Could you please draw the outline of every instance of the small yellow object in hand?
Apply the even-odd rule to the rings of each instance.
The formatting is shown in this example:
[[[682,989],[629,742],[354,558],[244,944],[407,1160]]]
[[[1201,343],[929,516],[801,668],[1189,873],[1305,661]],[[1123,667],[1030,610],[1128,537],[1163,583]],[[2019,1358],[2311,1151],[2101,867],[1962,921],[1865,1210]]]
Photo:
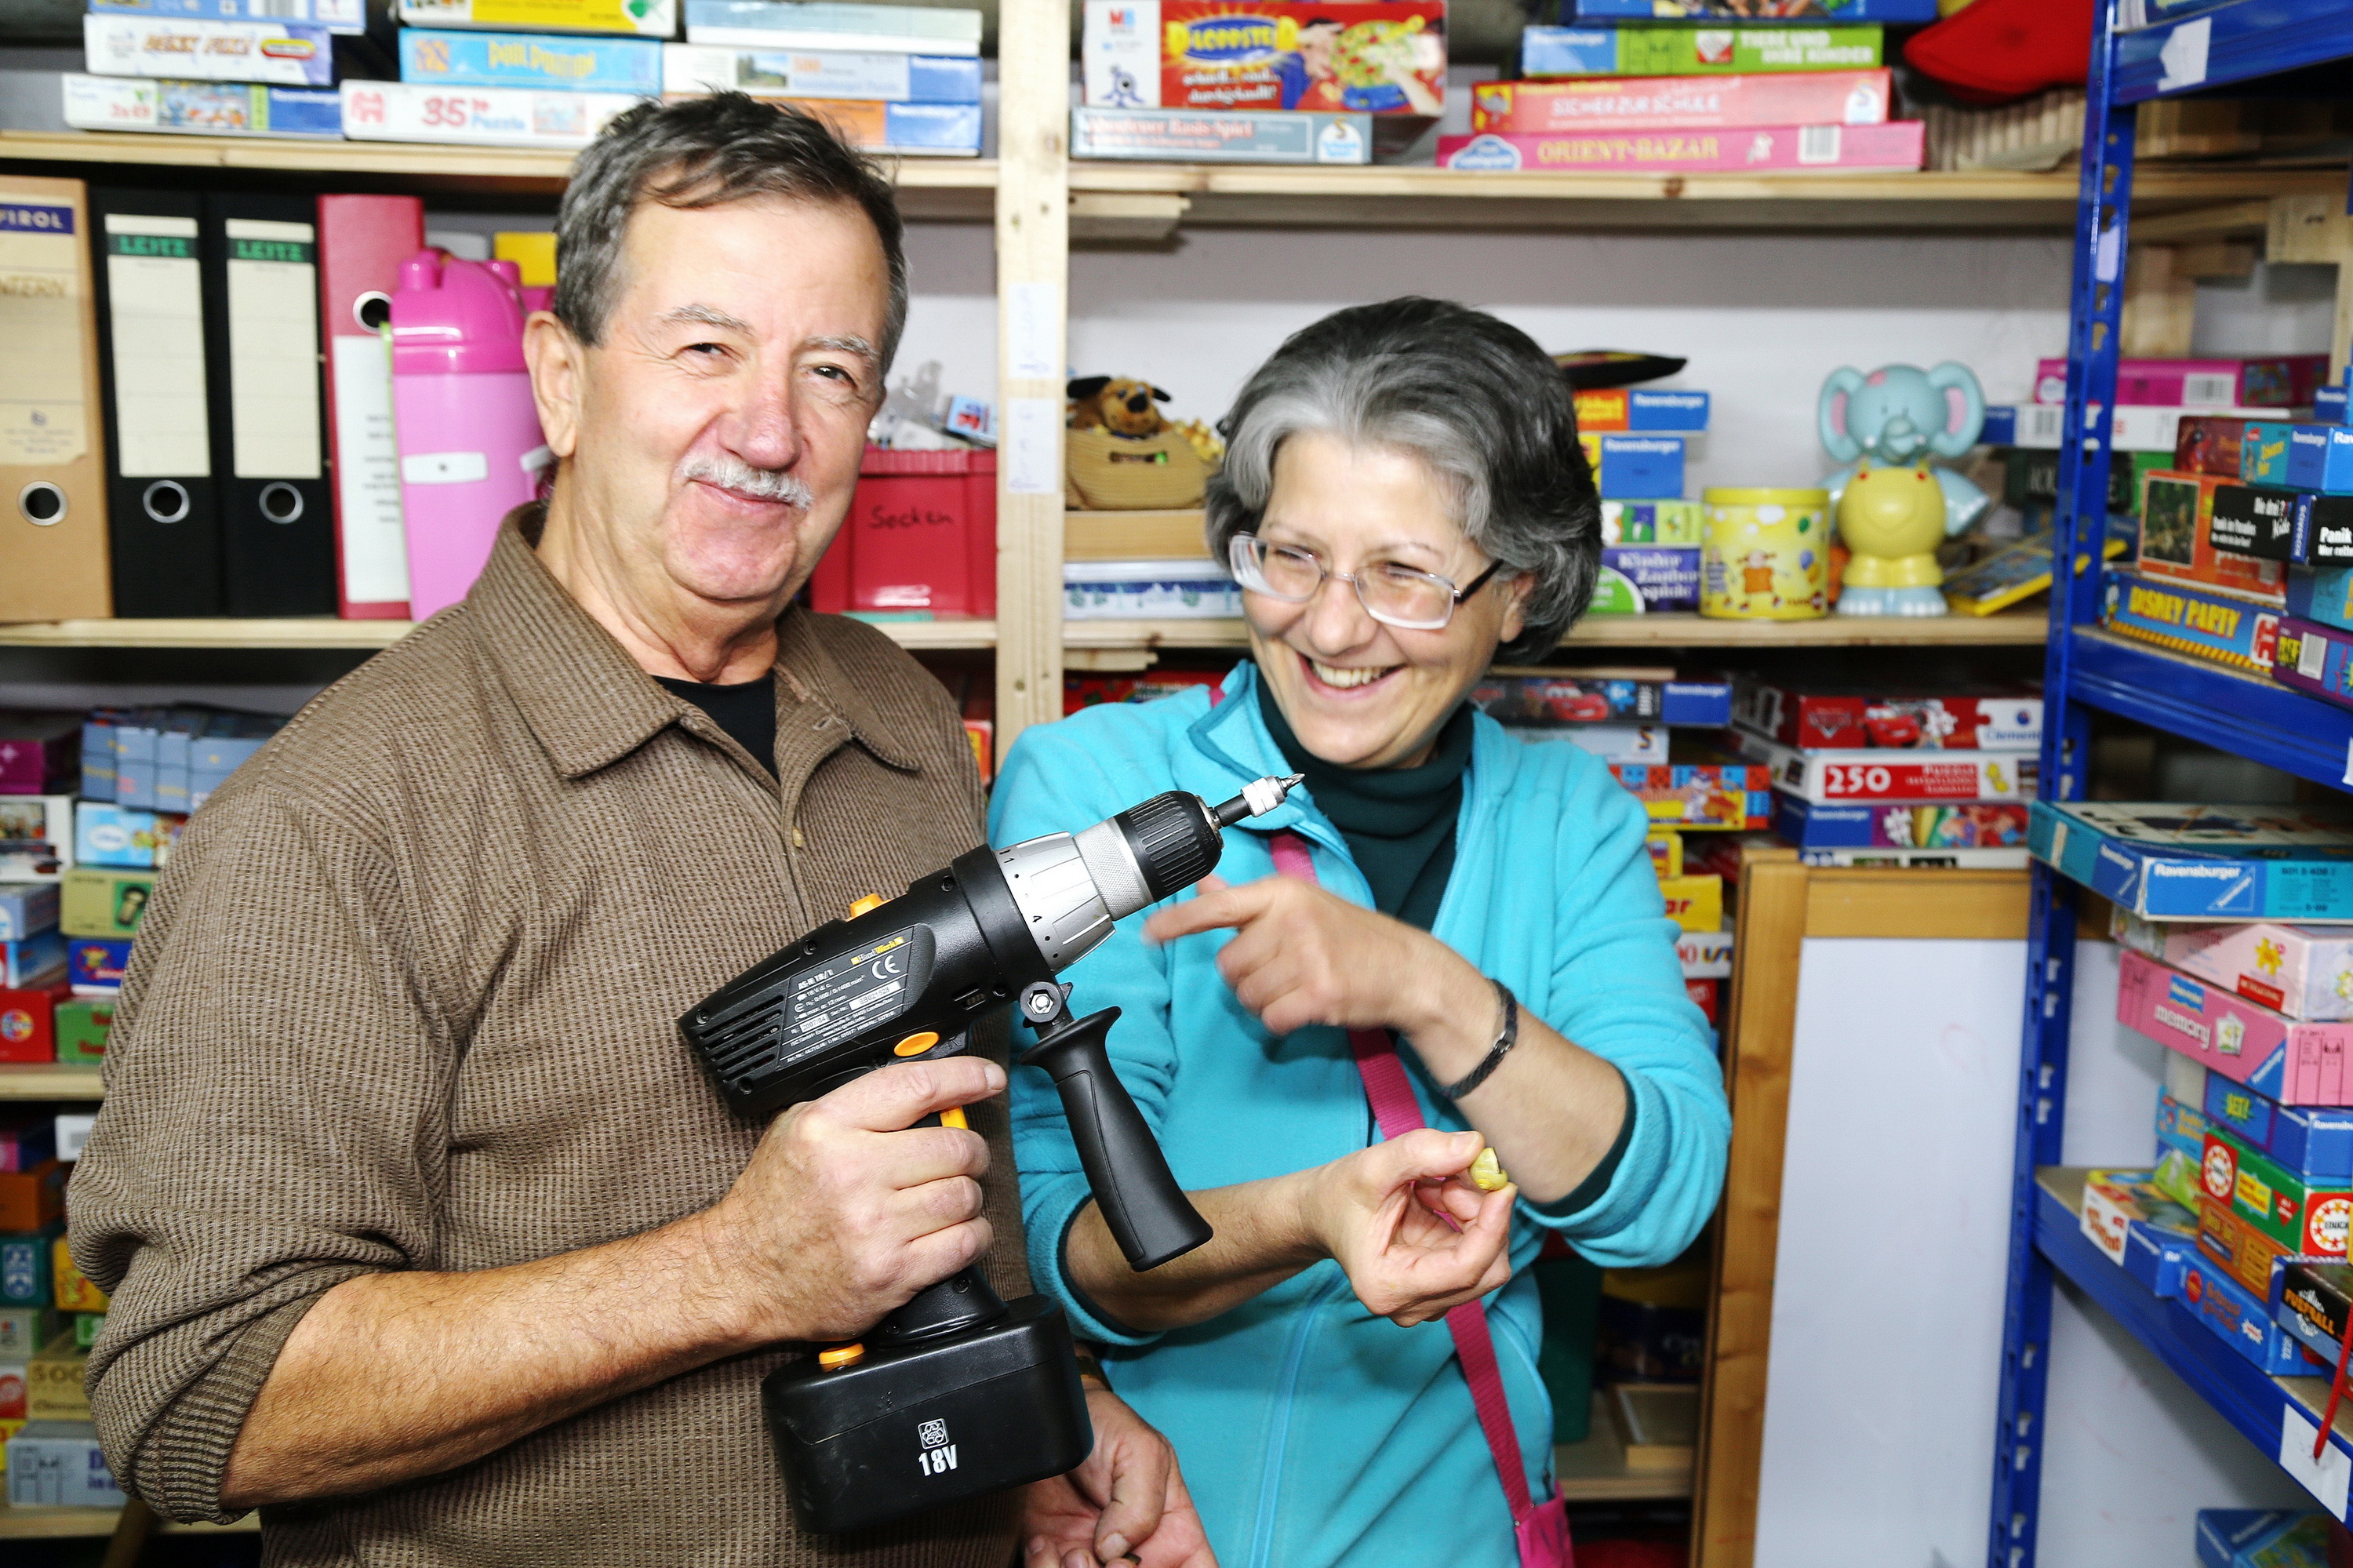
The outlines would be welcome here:
[[[1510,1178],[1501,1166],[1495,1151],[1491,1146],[1482,1150],[1470,1167],[1468,1173],[1473,1184],[1482,1192],[1498,1191],[1510,1184]]]

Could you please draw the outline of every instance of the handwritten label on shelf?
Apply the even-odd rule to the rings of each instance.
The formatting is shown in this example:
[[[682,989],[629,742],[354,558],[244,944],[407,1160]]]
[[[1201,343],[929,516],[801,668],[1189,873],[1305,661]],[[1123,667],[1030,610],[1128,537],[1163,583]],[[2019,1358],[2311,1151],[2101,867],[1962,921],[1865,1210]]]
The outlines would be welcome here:
[[[1013,380],[1063,380],[1065,374],[1060,352],[1060,292],[1053,282],[1016,282],[1005,290],[1008,344],[1006,376]]]
[[[2278,1464],[2295,1479],[2304,1486],[2337,1519],[2344,1520],[2348,1509],[2348,1479],[2353,1479],[2353,1457],[2333,1440],[2316,1462],[2312,1450],[2316,1431],[2316,1423],[2292,1404],[2284,1410]]]
[[[1060,494],[1063,489],[1060,440],[1061,402],[1054,399],[1020,397],[1008,399],[1000,451],[1006,467],[1008,493],[1018,494]]]

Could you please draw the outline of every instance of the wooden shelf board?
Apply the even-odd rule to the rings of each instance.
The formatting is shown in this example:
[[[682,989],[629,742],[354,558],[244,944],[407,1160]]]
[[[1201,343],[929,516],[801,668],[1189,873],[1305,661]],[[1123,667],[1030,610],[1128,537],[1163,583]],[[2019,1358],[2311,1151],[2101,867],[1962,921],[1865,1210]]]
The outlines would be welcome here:
[[[112,648],[379,649],[400,640],[414,625],[409,621],[343,620],[320,617],[260,620],[217,619],[97,620],[0,624],[0,646]],[[996,622],[985,620],[943,620],[931,621],[886,621],[874,623],[902,646],[912,649],[987,649],[996,643]]]
[[[109,1509],[51,1507],[12,1507],[0,1500],[0,1539],[69,1538],[99,1538],[111,1535],[119,1516],[118,1510]],[[252,1533],[259,1530],[259,1515],[250,1513],[227,1526],[208,1523],[183,1524],[159,1520],[159,1532],[176,1534]]]
[[[1070,167],[1073,192],[1165,193],[1186,198],[1185,224],[1289,227],[1588,227],[1776,228],[2071,228],[2074,221],[2078,177],[2072,168],[2042,175],[2013,171],[1658,175],[1539,173],[1471,175],[1422,166],[1280,167],[1077,162]],[[2158,213],[2274,196],[2333,191],[2343,182],[2334,170],[2155,166],[2136,172],[2135,210]]]
[[[1780,622],[1715,620],[1693,614],[1591,617],[1575,626],[1563,646],[1693,648],[2040,645],[2046,640],[2047,621],[2040,607],[1982,617],[1891,618],[1829,617],[1815,620]],[[1245,624],[1238,619],[1179,619],[1153,620],[1073,620],[1064,622],[1065,646],[1092,649],[1212,649],[1247,646]]]
[[[95,1101],[102,1098],[104,1091],[98,1067],[53,1063],[42,1064],[0,1063],[0,1100],[79,1099]]]
[[[132,164],[390,178],[406,186],[431,188],[467,185],[557,192],[567,179],[573,155],[566,152],[396,143],[321,141],[260,137],[209,137],[140,132],[0,131],[0,161]],[[993,160],[888,159],[909,217],[987,220],[993,216],[997,167]]]
[[[1588,1437],[1580,1444],[1555,1446],[1556,1475],[1560,1494],[1574,1502],[1669,1499],[1693,1496],[1694,1470],[1688,1460],[1679,1467],[1630,1468],[1625,1442],[1600,1391],[1592,1395]]]

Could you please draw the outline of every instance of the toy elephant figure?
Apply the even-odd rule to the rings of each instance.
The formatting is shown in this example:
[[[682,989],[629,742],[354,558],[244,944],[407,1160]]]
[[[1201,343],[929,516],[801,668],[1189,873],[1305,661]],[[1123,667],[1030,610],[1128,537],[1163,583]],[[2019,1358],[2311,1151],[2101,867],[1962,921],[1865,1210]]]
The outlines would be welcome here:
[[[1977,443],[1984,420],[1984,394],[1971,370],[1955,361],[1926,370],[1894,364],[1867,374],[1843,366],[1825,380],[1818,408],[1819,433],[1830,455],[1845,465],[1825,482],[1841,535],[1852,552],[1838,608],[1839,614],[1935,616],[1947,613],[1934,553],[1937,541],[1968,528],[1989,505],[1989,497],[1962,475],[1929,463],[1930,457],[1958,458]]]

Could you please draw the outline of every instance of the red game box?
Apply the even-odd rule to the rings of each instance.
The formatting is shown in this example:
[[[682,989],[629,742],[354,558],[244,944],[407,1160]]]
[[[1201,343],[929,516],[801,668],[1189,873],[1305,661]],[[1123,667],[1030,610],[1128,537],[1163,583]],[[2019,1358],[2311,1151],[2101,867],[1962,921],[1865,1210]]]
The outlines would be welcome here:
[[[2215,493],[2222,485],[2235,482],[2218,475],[2156,470],[2144,476],[2137,570],[2145,577],[2192,583],[2275,606],[2284,603],[2285,574],[2283,563],[2215,549],[2211,531]]]
[[[2006,751],[2039,750],[2043,701],[2025,685],[1950,689],[1936,694],[1775,683],[1745,677],[1736,683],[1733,717],[1738,725],[1786,746],[1810,750],[1871,747]]]
[[[1122,0],[1117,5],[1089,4],[1082,50],[1085,100],[1090,107],[1317,111],[1435,116],[1442,111],[1446,76],[1445,5],[1440,0]]]

